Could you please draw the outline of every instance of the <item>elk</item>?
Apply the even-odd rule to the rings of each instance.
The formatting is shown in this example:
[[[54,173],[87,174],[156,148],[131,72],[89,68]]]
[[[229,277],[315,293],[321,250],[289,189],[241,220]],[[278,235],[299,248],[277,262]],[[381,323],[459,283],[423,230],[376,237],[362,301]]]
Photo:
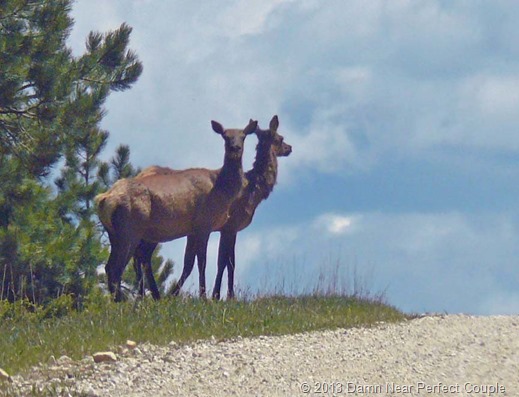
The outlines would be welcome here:
[[[111,246],[111,252],[105,268],[110,292],[116,301],[121,300],[120,284],[123,272],[130,258],[134,256],[141,260],[150,256],[158,243],[169,241],[186,236],[190,237],[184,260],[184,267],[192,267],[196,256],[200,273],[200,295],[205,297],[205,271],[207,244],[210,233],[214,230],[219,230],[227,221],[231,204],[238,196],[246,184],[242,166],[242,158],[245,138],[256,130],[257,122],[251,120],[244,129],[224,129],[222,125],[215,121],[211,122],[213,130],[224,138],[225,144],[224,164],[220,169],[212,170],[201,168],[192,168],[184,170],[174,170],[163,167],[152,167],[133,178],[119,180],[107,192],[96,196],[99,217],[108,234]],[[145,267],[147,277],[151,272],[151,264]],[[158,298],[158,291],[154,285],[156,292],[153,298]]]
[[[276,183],[278,167],[277,157],[287,157],[292,151],[292,147],[284,142],[284,138],[276,132],[279,125],[278,117],[274,116],[270,122],[268,130],[257,129],[258,142],[253,168],[244,174],[248,183],[241,195],[231,206],[229,219],[220,230],[220,237],[218,255],[218,264],[217,273],[212,295],[213,300],[219,300],[222,279],[224,270],[227,269],[228,283],[227,299],[234,298],[235,245],[238,232],[249,226],[252,221],[255,211],[260,203],[268,198]]]
[[[277,133],[279,122],[278,117],[274,116],[270,122],[268,131],[257,128],[255,132],[258,138],[258,144],[256,148],[256,155],[253,168],[245,174],[247,183],[237,200],[232,203],[229,213],[229,218],[223,227],[219,229],[221,234],[218,255],[218,270],[212,297],[217,301],[220,297],[221,281],[226,267],[228,272],[228,298],[232,299],[234,295],[235,246],[237,233],[250,225],[256,209],[262,200],[266,200],[272,191],[277,179],[277,157],[288,156],[292,150],[291,146],[285,143],[283,137]],[[140,294],[144,296],[144,286],[142,277],[141,266],[144,267],[150,290],[153,298],[158,299],[160,295],[151,269],[151,257],[154,247],[143,241],[139,246],[134,257],[134,262],[137,278],[140,282],[139,286]],[[171,293],[177,296],[185,281],[191,273],[194,265],[191,260],[188,267],[184,266],[182,275]],[[186,250],[186,256],[189,256],[189,248],[192,244],[189,235]],[[155,169],[150,172],[160,172],[160,169]],[[205,287],[200,284],[200,290]]]

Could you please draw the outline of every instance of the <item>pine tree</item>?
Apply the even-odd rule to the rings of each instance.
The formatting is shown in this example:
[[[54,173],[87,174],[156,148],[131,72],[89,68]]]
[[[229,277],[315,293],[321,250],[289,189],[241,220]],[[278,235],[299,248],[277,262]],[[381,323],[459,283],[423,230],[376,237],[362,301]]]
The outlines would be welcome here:
[[[122,178],[128,178],[137,175],[140,171],[140,169],[135,169],[130,160],[130,148],[126,145],[120,145],[116,150],[115,154],[109,162],[101,162],[99,165],[97,177],[103,190],[106,190],[118,180]]]
[[[82,123],[93,124],[99,122],[103,115],[102,106],[110,91],[120,91],[130,88],[142,72],[142,66],[135,54],[127,49],[131,28],[125,24],[115,31],[104,34],[92,31],[87,38],[86,53],[76,59],[65,44],[73,24],[70,15],[71,0],[5,0],[0,3],[0,132],[0,154],[16,157],[27,171],[36,176],[45,175],[62,154],[63,148],[71,138],[69,129]]]
[[[60,157],[61,133],[57,127],[61,107],[68,99],[72,83],[70,68],[73,62],[70,50],[64,45],[73,23],[69,16],[70,4],[66,1],[36,1],[9,0],[0,2],[0,155],[13,157],[21,163],[26,171],[34,175],[44,175],[50,166]]]
[[[86,53],[75,58],[66,44],[72,25],[70,0],[0,0],[0,184],[0,267],[2,280],[0,298],[16,299],[24,297],[40,302],[64,292],[82,295],[94,277],[95,267],[107,252],[100,242],[100,234],[94,223],[92,200],[104,184],[97,176],[96,170],[103,167],[98,158],[109,134],[98,127],[105,113],[103,106],[108,95],[113,91],[122,91],[130,88],[142,72],[142,66],[137,57],[128,47],[131,28],[124,24],[117,30],[104,34],[96,32],[89,33],[86,43]],[[49,186],[45,177],[61,157],[65,160],[61,175],[56,182],[57,196]]]

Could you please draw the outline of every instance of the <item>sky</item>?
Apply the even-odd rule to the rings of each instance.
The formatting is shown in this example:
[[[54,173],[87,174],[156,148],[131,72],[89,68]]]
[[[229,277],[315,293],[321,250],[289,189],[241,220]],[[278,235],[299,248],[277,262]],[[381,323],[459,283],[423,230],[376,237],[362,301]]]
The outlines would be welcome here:
[[[384,298],[389,303],[409,313],[519,314],[519,39],[519,3],[511,1],[379,0],[224,0],[216,2],[193,0],[76,0],[71,13],[76,22],[68,42],[76,55],[85,51],[85,40],[90,30],[105,32],[118,28],[124,21],[133,28],[130,45],[144,65],[143,74],[131,90],[110,95],[102,127],[111,133],[104,155],[108,159],[120,143],[130,145],[132,162],[138,166],[160,165],[178,169],[193,167],[219,168],[223,160],[223,141],[211,131],[210,120],[217,120],[227,128],[243,128],[252,117],[265,129],[273,115],[279,115],[281,133],[294,150],[290,156],[279,160],[278,182],[271,196],[259,206],[252,225],[237,236],[236,283],[240,292],[281,290],[296,294],[330,287]],[[181,271],[185,238],[164,244],[160,253],[176,262],[176,277]],[[215,274],[218,233],[211,235],[208,253],[207,282],[211,290]],[[246,140],[244,168],[250,169],[254,158],[256,139],[253,135]],[[187,288],[196,291],[198,279],[196,268],[187,283]]]

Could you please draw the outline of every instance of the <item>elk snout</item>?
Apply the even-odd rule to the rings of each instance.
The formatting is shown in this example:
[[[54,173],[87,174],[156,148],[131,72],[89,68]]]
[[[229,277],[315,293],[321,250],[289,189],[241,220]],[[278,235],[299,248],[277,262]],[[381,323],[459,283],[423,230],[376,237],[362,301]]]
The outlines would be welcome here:
[[[243,151],[243,143],[237,140],[233,140],[229,142],[228,143],[227,151],[231,158],[238,158],[242,155]]]
[[[291,154],[292,150],[292,146],[288,144],[284,143],[282,145],[282,151],[285,156],[287,156]]]
[[[242,149],[242,145],[236,144],[231,144],[229,148],[231,153],[240,153]]]

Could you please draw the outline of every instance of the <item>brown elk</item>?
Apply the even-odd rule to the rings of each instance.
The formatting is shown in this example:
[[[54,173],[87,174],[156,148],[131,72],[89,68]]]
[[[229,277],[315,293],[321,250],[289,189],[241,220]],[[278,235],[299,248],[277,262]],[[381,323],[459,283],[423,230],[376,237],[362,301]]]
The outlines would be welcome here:
[[[260,202],[266,199],[272,191],[277,179],[277,157],[288,156],[292,150],[291,146],[285,143],[283,137],[277,133],[279,124],[278,117],[274,116],[270,122],[268,130],[255,129],[258,140],[253,168],[245,174],[247,184],[238,198],[231,206],[229,219],[223,227],[219,229],[221,234],[218,255],[218,270],[212,297],[219,300],[223,273],[227,267],[228,275],[228,298],[234,298],[235,245],[237,233],[250,225],[256,209]],[[141,242],[134,257],[134,263],[141,295],[145,294],[141,268],[141,264],[144,268],[152,296],[156,299],[160,296],[151,269],[151,255],[155,247],[145,242]],[[194,263],[190,262],[190,267],[184,266],[182,274],[173,290],[173,294],[177,295],[185,281],[192,271]],[[189,235],[186,251],[187,256],[191,244]],[[149,172],[161,172],[158,168]]]
[[[242,158],[245,137],[256,130],[258,123],[251,120],[245,129],[224,129],[220,123],[212,121],[212,129],[222,136],[225,142],[225,152],[223,168],[215,170],[196,168],[177,170],[160,167],[153,167],[134,178],[118,180],[110,190],[96,197],[99,217],[108,233],[111,245],[111,251],[106,267],[109,289],[116,301],[121,299],[120,284],[123,272],[130,258],[134,255],[142,260],[152,253],[158,243],[188,236],[191,243],[186,249],[184,267],[192,267],[196,256],[200,272],[200,295],[205,296],[205,271],[207,244],[210,233],[221,228],[228,219],[230,206],[240,193],[246,184],[242,166]],[[145,267],[147,277],[151,272],[151,264]]]
[[[218,265],[216,278],[212,296],[216,300],[220,299],[221,282],[224,270],[227,269],[228,283],[227,299],[234,298],[235,245],[238,232],[249,226],[252,221],[256,209],[263,200],[267,199],[276,183],[278,167],[277,157],[285,157],[291,153],[292,147],[284,142],[284,138],[276,132],[280,123],[275,115],[270,122],[268,131],[257,129],[258,142],[253,168],[245,174],[248,184],[238,199],[231,206],[229,219],[220,230],[220,237],[218,255]]]

